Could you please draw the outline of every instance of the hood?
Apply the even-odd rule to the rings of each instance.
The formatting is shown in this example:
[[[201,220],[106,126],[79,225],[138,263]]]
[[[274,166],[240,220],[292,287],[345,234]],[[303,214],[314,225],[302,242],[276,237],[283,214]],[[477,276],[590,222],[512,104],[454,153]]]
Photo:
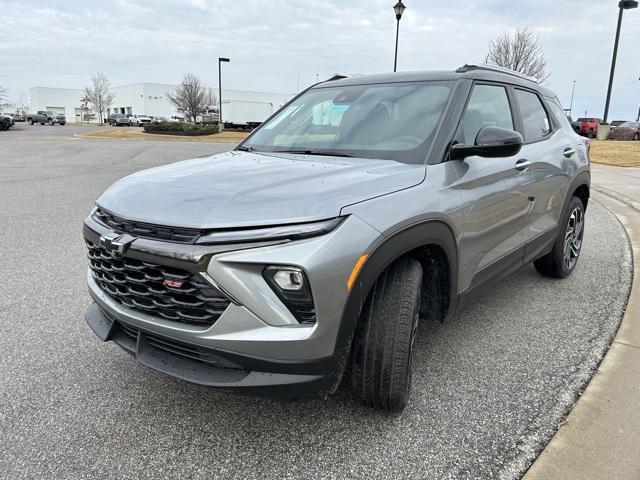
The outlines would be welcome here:
[[[117,182],[99,197],[96,204],[116,215],[131,220],[162,225],[206,229],[272,225],[310,221],[336,217],[345,206],[414,186],[422,182],[425,176],[425,165],[410,165],[388,160],[382,160],[243,152],[235,151],[175,163],[135,173]]]

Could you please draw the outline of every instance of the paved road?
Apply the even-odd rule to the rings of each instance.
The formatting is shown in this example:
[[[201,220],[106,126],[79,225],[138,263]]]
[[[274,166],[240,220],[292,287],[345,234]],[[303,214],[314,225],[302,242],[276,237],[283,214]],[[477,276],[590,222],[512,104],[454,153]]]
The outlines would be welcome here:
[[[408,409],[400,416],[387,416],[354,404],[344,388],[326,401],[284,402],[227,395],[173,379],[140,366],[114,345],[99,343],[82,319],[90,300],[84,285],[86,262],[80,224],[96,196],[118,177],[148,166],[230,148],[228,144],[83,140],[66,138],[27,141],[0,135],[0,418],[0,478],[22,479],[45,478],[336,478],[517,478],[548,439],[591,374],[614,333],[621,316],[630,281],[630,253],[624,231],[610,213],[594,202],[588,210],[588,228],[582,257],[573,277],[563,281],[545,280],[528,267],[492,289],[449,323],[422,325],[418,340],[414,395]]]
[[[5,140],[17,141],[32,140],[36,141],[59,140],[72,137],[75,134],[106,128],[98,125],[83,125],[67,124],[63,126],[57,125],[40,125],[38,124],[30,125],[25,122],[17,122],[15,126],[4,132],[0,138],[0,142],[4,143]]]

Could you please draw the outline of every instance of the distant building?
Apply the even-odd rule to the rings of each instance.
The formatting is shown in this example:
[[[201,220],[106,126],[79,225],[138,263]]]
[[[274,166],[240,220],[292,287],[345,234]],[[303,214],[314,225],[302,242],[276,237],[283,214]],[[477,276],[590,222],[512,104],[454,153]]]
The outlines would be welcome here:
[[[167,97],[167,93],[173,92],[177,85],[149,83],[137,83],[122,86],[112,87],[115,98],[113,104],[107,111],[106,115],[113,113],[134,114],[170,117],[178,113]],[[20,103],[26,106],[29,112],[35,112],[39,110],[48,110],[65,114],[68,122],[81,123],[83,90],[51,87],[33,87],[25,94],[20,97]],[[225,104],[233,102],[256,105],[260,107],[258,111],[270,114],[274,112],[291,99],[293,95],[250,91],[223,89],[222,94],[223,119],[225,115]],[[212,87],[211,94],[217,103],[218,90]],[[94,118],[95,123],[99,120]]]

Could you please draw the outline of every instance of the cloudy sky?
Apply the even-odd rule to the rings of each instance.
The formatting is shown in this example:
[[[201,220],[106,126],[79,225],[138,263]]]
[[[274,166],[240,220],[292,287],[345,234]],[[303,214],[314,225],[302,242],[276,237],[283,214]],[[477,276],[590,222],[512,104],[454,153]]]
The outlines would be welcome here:
[[[217,86],[217,56],[231,57],[231,63],[224,66],[223,84],[229,88],[291,93],[300,88],[337,72],[370,73],[392,70],[395,24],[392,7],[396,0],[141,0],[0,0],[0,82],[14,100],[32,86],[83,87],[92,72],[102,71],[109,76],[113,85],[141,82],[178,83],[186,71],[194,73],[210,86]],[[399,70],[453,69],[467,62],[482,62],[490,39],[523,26],[538,32],[551,74],[549,85],[568,107],[573,79],[577,80],[573,116],[602,115],[617,15],[617,0],[468,0],[460,2],[425,0],[405,0],[407,9],[401,23]],[[640,100],[640,9],[625,12],[610,118],[635,118]]]

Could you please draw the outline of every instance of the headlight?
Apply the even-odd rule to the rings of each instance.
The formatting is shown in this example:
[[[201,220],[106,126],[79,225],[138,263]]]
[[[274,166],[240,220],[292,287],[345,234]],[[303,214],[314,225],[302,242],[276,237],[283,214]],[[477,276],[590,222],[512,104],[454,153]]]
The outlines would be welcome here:
[[[213,231],[200,237],[196,242],[198,244],[228,244],[248,242],[275,240],[296,240],[321,235],[330,232],[341,223],[344,217],[339,217],[331,219],[315,222],[269,227]]]
[[[294,316],[301,324],[313,324],[316,320],[315,308],[310,286],[307,278],[304,272],[300,269],[296,267],[286,266],[268,266],[263,271],[263,277],[281,300]]]

